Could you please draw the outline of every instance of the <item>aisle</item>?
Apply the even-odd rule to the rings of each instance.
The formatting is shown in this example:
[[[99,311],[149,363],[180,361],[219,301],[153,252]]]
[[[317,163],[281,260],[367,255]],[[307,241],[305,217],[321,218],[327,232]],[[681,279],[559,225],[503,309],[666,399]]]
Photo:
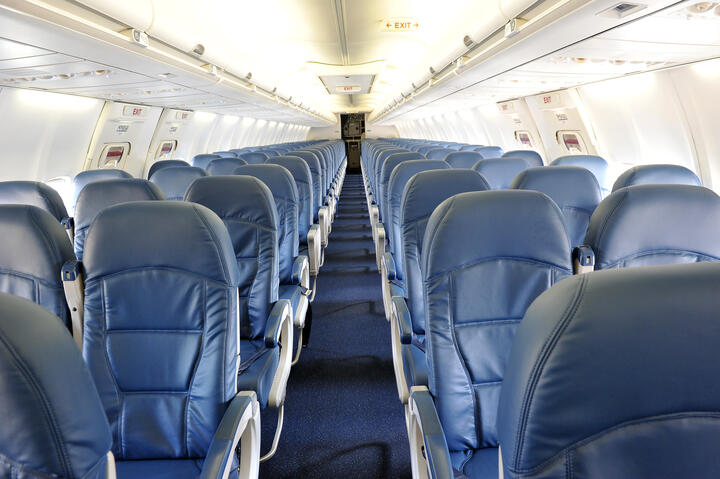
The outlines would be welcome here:
[[[408,446],[402,406],[398,399],[394,379],[388,325],[383,315],[380,279],[376,268],[368,214],[360,175],[347,175],[325,257],[325,263],[318,278],[318,292],[313,305],[313,323],[311,340],[300,361],[292,370],[286,403],[285,428],[276,456],[261,466],[261,479],[316,478],[388,478],[401,479],[411,477]],[[263,438],[272,437],[274,424],[271,419],[264,422]]]

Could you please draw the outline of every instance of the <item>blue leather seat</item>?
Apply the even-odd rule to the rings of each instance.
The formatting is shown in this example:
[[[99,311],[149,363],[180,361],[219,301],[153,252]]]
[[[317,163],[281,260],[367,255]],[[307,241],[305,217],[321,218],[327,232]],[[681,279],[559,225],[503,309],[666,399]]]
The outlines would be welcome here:
[[[378,198],[382,198],[382,194],[380,191],[380,186],[383,167],[389,157],[397,154],[408,153],[406,150],[398,148],[388,148],[379,152],[374,162],[372,175],[373,175],[372,183],[374,190],[373,190]],[[376,197],[376,201],[379,205],[380,203]],[[424,160],[424,157],[419,158]]]
[[[133,179],[132,175],[122,170],[116,169],[96,169],[94,170],[88,170],[78,173],[73,179],[73,200],[70,214],[74,217],[75,210],[79,195],[84,187],[89,184],[98,181],[114,179]]]
[[[486,145],[463,145],[460,150],[461,151],[474,151],[478,148],[484,147]]]
[[[0,449],[2,453],[0,464],[0,476],[8,478],[61,478],[105,479],[111,463],[108,457],[112,443],[112,437],[98,393],[78,348],[59,321],[46,310],[24,299],[5,294],[0,294],[0,397],[0,405],[5,412],[0,435]]]
[[[438,148],[434,145],[426,145],[419,147],[416,151],[424,156],[426,155],[426,153],[433,149],[434,149]]]
[[[425,157],[428,159],[444,161],[448,154],[455,153],[453,152],[457,151],[449,148],[437,148],[427,151]]]
[[[516,176],[529,167],[528,163],[523,159],[506,157],[507,158],[494,158],[481,160],[473,166],[474,170],[482,174],[492,189],[508,189]]]
[[[700,186],[680,185],[654,185],[650,184],[622,188],[609,195],[596,209],[591,218],[585,241],[595,252],[595,268],[600,269],[710,261],[720,261],[720,197],[711,190]]]
[[[165,168],[172,167],[183,167],[191,166],[183,160],[173,159],[168,160],[162,160],[154,162],[150,167],[148,171],[147,178],[151,179],[154,174],[158,171]]]
[[[166,200],[178,201],[182,201],[190,185],[195,179],[208,176],[204,169],[188,166],[173,166],[156,171],[151,177],[149,181],[156,185],[164,193]]]
[[[221,156],[214,154],[198,154],[193,157],[192,162],[192,166],[201,168],[206,170],[210,162],[216,159],[221,158]]]
[[[206,207],[185,202],[149,201],[120,204],[100,212],[88,235],[83,263],[85,274],[85,292],[83,356],[91,372],[110,424],[119,478],[154,477],[195,478],[206,468],[219,469],[218,475],[235,460],[234,425],[245,412],[257,419],[260,411],[253,393],[236,386],[238,362],[252,350],[238,345],[237,290],[240,277],[231,240],[221,220]],[[142,235],[130,229],[132,225],[142,226]]]
[[[217,151],[212,153],[221,157],[226,158],[237,158],[237,154],[235,152],[231,151]]]
[[[263,163],[267,160],[268,156],[265,152],[256,151],[254,152],[245,152],[237,156],[247,162],[247,164],[256,164]]]
[[[411,394],[410,405],[411,434],[425,433],[419,438],[433,467],[440,467],[444,456],[446,473],[437,477],[451,477],[450,466],[471,478],[497,478],[498,435],[495,423],[500,391],[516,329],[529,305],[543,292],[558,282],[572,275],[570,247],[560,210],[547,196],[535,191],[510,190],[463,193],[446,200],[437,207],[428,222],[422,254],[421,270],[423,274],[426,315],[426,341],[429,372],[429,389],[418,388]],[[414,456],[424,463],[422,452]],[[438,434],[441,430],[444,441],[439,442]]]
[[[64,263],[75,259],[72,245],[62,225],[50,214],[35,206],[27,205],[0,205],[0,227],[3,245],[0,249],[0,292],[19,296],[39,304],[59,318],[67,328],[71,329],[71,320],[63,288],[61,271]]]
[[[402,244],[405,298],[396,296],[392,298],[393,316],[393,341],[394,355],[399,351],[402,356],[402,370],[396,369],[396,376],[399,380],[404,378],[404,383],[399,382],[398,389],[402,401],[407,402],[410,387],[417,385],[427,385],[427,365],[425,357],[425,313],[423,293],[423,280],[420,265],[427,222],[436,207],[446,199],[460,193],[489,190],[489,185],[478,172],[455,169],[424,171],[416,174],[410,178],[405,187],[401,208],[400,232]]]
[[[612,190],[613,192],[621,188],[638,185],[649,184],[671,184],[694,185],[701,186],[702,184],[697,175],[687,168],[678,165],[664,164],[655,164],[651,165],[641,165],[629,169],[619,176],[613,185]]]
[[[312,179],[310,169],[306,161],[299,157],[291,156],[279,156],[267,159],[266,164],[271,165],[276,165],[285,168],[290,174],[294,182],[296,188],[298,201],[298,222],[297,231],[300,243],[306,244],[307,240],[308,232],[313,221],[313,204],[314,200]],[[274,192],[274,188],[270,190]]]
[[[605,193],[606,189],[606,177],[608,166],[608,164],[606,160],[599,156],[593,155],[568,155],[566,156],[558,157],[550,163],[550,166],[576,166],[585,168],[592,172],[601,188]]]
[[[223,157],[210,161],[206,169],[209,176],[231,175],[235,173],[233,172],[239,167],[248,164],[245,160],[235,157]]]
[[[377,183],[375,200],[379,207],[380,217],[381,221],[389,221],[388,210],[387,194],[390,178],[396,166],[405,161],[418,160],[426,160],[423,156],[416,152],[403,152],[399,153],[394,153],[387,157],[382,166],[380,175]]]
[[[602,199],[602,193],[599,185],[594,175],[587,169],[575,166],[559,166],[554,168],[540,167],[535,167],[527,169],[518,174],[510,185],[510,189],[533,190],[541,192],[548,196],[558,205],[564,216],[570,242],[573,247],[583,245],[590,220],[592,214]]]
[[[192,184],[186,195],[186,201],[197,203],[209,208],[223,220],[229,233],[239,272],[239,307],[241,351],[246,351],[238,380],[238,389],[256,391],[261,406],[279,407],[283,403],[289,365],[281,362],[285,358],[290,359],[290,355],[281,356],[281,348],[278,339],[272,344],[268,343],[267,334],[276,338],[276,330],[279,326],[271,315],[275,304],[286,307],[290,315],[290,304],[286,301],[279,301],[278,217],[272,193],[262,181],[254,177],[236,175],[200,178]],[[283,340],[283,345],[292,345],[292,318],[289,317],[289,339]]]
[[[312,194],[313,206],[312,211],[313,215],[312,222],[318,223],[318,214],[319,210],[323,205],[323,200],[322,181],[323,172],[317,155],[309,151],[297,150],[290,153],[289,155],[301,158],[305,161],[308,166],[310,173],[312,185]]]
[[[503,153],[501,157],[507,158],[507,157],[524,159],[530,167],[540,167],[544,165],[542,158],[539,153],[533,150],[511,150]]]
[[[444,160],[453,168],[468,169],[472,168],[478,161],[483,159],[483,156],[479,153],[475,151],[456,151],[458,152],[451,153],[446,156]]]
[[[274,150],[265,148],[267,149],[259,150],[263,153],[269,158],[269,157],[280,156],[280,153]]]
[[[35,206],[49,213],[59,222],[63,222],[69,217],[62,199],[57,191],[44,183],[31,181],[6,181],[0,183],[0,204],[22,204]]]
[[[501,147],[495,146],[482,146],[484,147],[479,147],[474,150],[480,153],[485,159],[496,158],[502,157],[504,151]]]
[[[75,254],[78,260],[82,261],[85,240],[88,230],[96,217],[103,209],[121,203],[152,200],[164,200],[165,198],[161,190],[148,180],[136,179],[122,179],[118,180],[104,180],[91,183],[84,187],[78,198],[75,211],[75,224],[74,247]]]
[[[717,326],[719,264],[691,264],[599,272],[575,276],[541,295],[528,310],[518,330],[503,383],[498,420],[498,429],[505,478],[548,479],[575,477],[602,478],[716,478],[720,469],[720,459],[716,447],[720,440],[720,370],[717,359],[720,330]]]

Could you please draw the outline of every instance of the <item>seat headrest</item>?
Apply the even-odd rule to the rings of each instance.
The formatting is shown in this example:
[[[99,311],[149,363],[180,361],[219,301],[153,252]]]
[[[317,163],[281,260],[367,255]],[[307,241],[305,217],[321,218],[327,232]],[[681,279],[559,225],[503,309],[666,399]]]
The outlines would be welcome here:
[[[245,175],[255,177],[264,183],[270,190],[273,196],[277,196],[286,200],[293,199],[297,202],[298,194],[297,186],[290,171],[282,165],[266,163],[264,164],[256,164],[240,166],[234,172],[235,175]],[[303,160],[299,159],[306,169],[307,165]]]
[[[567,278],[541,295],[528,310],[517,331],[507,367],[499,403],[498,428],[505,470],[525,478],[565,477],[568,469],[593,471],[592,477],[714,477],[720,464],[716,458],[717,439],[720,435],[720,369],[717,364],[720,330],[717,319],[720,264],[691,264],[601,271]]]
[[[269,157],[280,156],[280,153],[274,150],[270,149],[265,149],[261,152],[264,153],[269,159]]]
[[[678,165],[664,164],[654,164],[652,165],[641,165],[629,169],[619,176],[613,185],[612,190],[613,192],[622,188],[630,186],[649,184],[676,184],[701,186],[702,184],[697,175],[687,168]]]
[[[36,206],[52,215],[57,221],[61,221],[69,217],[62,199],[57,191],[44,183],[31,181],[6,181],[0,183],[0,204],[19,204]]]
[[[238,167],[248,164],[245,160],[234,157],[223,157],[210,161],[206,169],[209,176],[232,175]]]
[[[80,193],[85,186],[91,183],[98,181],[114,179],[133,179],[132,175],[122,170],[116,169],[97,169],[93,170],[88,170],[80,172],[74,177],[73,182],[74,194],[73,201],[73,205],[76,205]]]
[[[248,152],[240,154],[238,157],[243,160],[248,164],[257,164],[265,162],[269,156],[264,152],[257,151],[253,152]]]
[[[189,186],[195,179],[208,176],[204,169],[189,166],[173,166],[161,169],[157,171],[151,176],[150,181],[161,189],[167,200],[182,201]]]
[[[486,159],[493,158],[498,158],[503,155],[504,151],[501,147],[495,146],[482,146],[484,147],[479,147],[474,150],[478,152]]]
[[[266,164],[271,164],[283,166],[285,168],[290,171],[293,177],[297,177],[299,174],[305,181],[311,181],[312,178],[310,168],[307,162],[302,158],[298,156],[288,155],[282,155],[271,158],[266,161]]]
[[[608,164],[606,160],[599,156],[593,155],[568,155],[566,156],[558,157],[550,163],[550,166],[576,166],[586,168],[594,174],[601,188],[604,188]]]
[[[238,285],[239,277],[234,250],[225,226],[218,216],[204,206],[188,202],[166,201],[138,201],[112,206],[101,211],[87,234],[83,262],[87,273],[86,281],[130,269],[169,268],[181,270],[230,285]],[[225,177],[204,177],[193,183],[211,179],[224,179]]]
[[[542,192],[551,198],[561,209],[566,208],[583,209],[591,215],[602,199],[600,187],[594,175],[587,169],[576,166],[559,166],[554,168],[536,167],[529,168],[521,172],[515,177],[510,186],[511,189],[533,190]]]
[[[571,272],[570,257],[570,245],[565,229],[562,213],[554,202],[544,194],[535,191],[507,190],[461,193],[443,201],[435,210],[430,218],[426,231],[422,263],[423,274],[426,279],[478,261],[501,257],[519,258],[548,264]]]
[[[413,160],[425,160],[425,157],[421,154],[417,152],[395,152],[386,158],[386,162],[391,161],[395,162],[397,165],[401,162]]]
[[[456,151],[447,155],[444,160],[446,162],[453,168],[464,169],[471,169],[478,161],[483,159],[483,157],[479,152],[473,151]]]
[[[217,151],[212,153],[214,154],[224,158],[237,158],[237,154],[235,152],[231,151]]]
[[[440,161],[444,160],[447,155],[455,152],[456,150],[451,149],[447,148],[435,148],[426,152],[425,156],[429,159],[436,160],[440,160]]]
[[[149,180],[158,171],[165,168],[172,167],[184,167],[191,166],[183,160],[172,159],[170,160],[161,160],[154,163],[150,166],[147,177]]]
[[[112,435],[97,391],[77,346],[63,325],[50,312],[28,300],[7,294],[0,295],[0,401],[6,413],[0,433],[0,449],[4,458],[0,463],[0,475],[8,477],[105,477],[105,457],[112,446]]]
[[[497,158],[485,159],[478,162],[473,166],[474,170],[482,174],[492,189],[508,189],[514,178],[521,172],[529,167],[528,163],[523,158],[517,158],[505,157],[503,158]]]
[[[527,162],[530,167],[538,167],[543,166],[543,162],[542,158],[539,153],[533,150],[509,150],[500,156],[505,157],[522,158]]]
[[[198,154],[193,157],[192,162],[192,166],[201,168],[206,170],[210,162],[216,159],[221,158],[219,155],[213,154]]]
[[[435,160],[411,160],[404,161],[396,166],[393,170],[388,184],[392,195],[401,195],[404,188],[408,180],[414,175],[422,171],[441,169],[450,169],[449,165],[443,161]]]
[[[711,260],[720,260],[720,198],[711,190],[699,186],[677,185],[641,185],[619,189],[603,200],[592,215],[585,242],[593,248],[596,256],[596,269],[605,269],[615,267],[678,263]]]

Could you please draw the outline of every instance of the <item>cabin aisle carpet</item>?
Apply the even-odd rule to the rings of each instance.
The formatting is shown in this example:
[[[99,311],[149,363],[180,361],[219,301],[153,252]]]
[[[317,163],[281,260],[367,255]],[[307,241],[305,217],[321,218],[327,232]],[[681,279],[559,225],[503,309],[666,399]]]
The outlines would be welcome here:
[[[408,441],[405,426],[403,408],[397,396],[392,363],[389,325],[384,318],[380,279],[375,262],[374,249],[361,176],[347,174],[340,198],[336,217],[325,254],[325,263],[319,274],[316,298],[312,304],[313,322],[309,344],[292,370],[288,387],[285,412],[285,425],[276,456],[261,465],[260,478],[267,479],[314,478],[385,478],[402,479],[411,477]],[[263,454],[269,449],[275,425],[275,411],[269,410],[263,413]]]

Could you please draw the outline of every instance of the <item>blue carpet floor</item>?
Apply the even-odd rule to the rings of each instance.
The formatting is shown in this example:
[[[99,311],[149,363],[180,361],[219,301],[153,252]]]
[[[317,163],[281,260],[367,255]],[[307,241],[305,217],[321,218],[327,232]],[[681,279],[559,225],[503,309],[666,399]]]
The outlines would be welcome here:
[[[398,400],[393,373],[389,327],[383,315],[380,278],[375,263],[371,231],[360,175],[347,175],[338,206],[336,218],[325,254],[325,263],[318,277],[316,298],[312,305],[313,321],[310,341],[299,362],[292,370],[287,393],[284,430],[276,455],[261,466],[261,479],[313,478],[387,478],[402,479],[411,477],[408,444],[402,406]],[[263,413],[263,453],[268,450],[275,426],[274,410]]]

